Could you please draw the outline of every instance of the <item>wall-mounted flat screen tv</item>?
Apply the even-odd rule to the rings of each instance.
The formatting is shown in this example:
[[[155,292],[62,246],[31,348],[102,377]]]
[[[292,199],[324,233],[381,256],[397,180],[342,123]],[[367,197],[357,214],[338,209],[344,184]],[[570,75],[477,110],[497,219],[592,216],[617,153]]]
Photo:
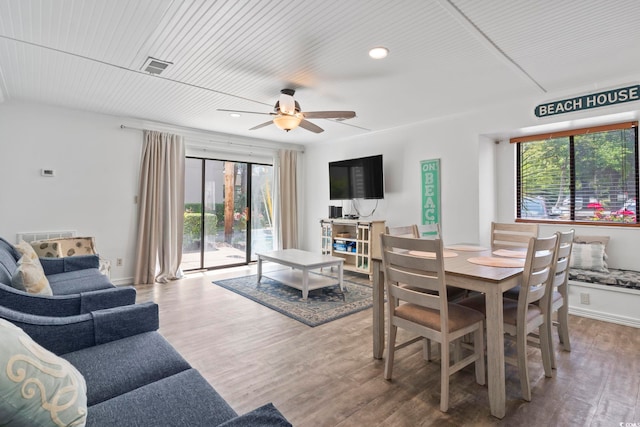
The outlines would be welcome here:
[[[384,193],[383,158],[381,154],[373,156],[365,157],[332,162],[329,163],[329,168],[330,200],[369,199],[384,199]]]

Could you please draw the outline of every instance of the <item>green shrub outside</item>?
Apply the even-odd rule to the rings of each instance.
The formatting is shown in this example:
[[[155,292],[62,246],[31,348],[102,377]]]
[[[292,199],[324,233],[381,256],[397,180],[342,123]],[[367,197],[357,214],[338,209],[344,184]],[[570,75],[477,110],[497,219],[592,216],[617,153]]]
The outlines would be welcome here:
[[[200,236],[202,214],[194,212],[184,212],[184,236],[185,242],[192,242],[200,239],[201,235]],[[209,213],[205,213],[205,235],[215,236],[217,232],[217,218],[215,214]]]
[[[219,203],[215,204],[215,211],[218,218],[224,218],[224,203]]]

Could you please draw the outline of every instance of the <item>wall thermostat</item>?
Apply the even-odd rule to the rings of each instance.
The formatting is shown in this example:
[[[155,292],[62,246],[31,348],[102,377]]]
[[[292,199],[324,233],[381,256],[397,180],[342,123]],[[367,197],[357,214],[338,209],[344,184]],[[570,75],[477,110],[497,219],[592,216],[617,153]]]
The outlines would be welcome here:
[[[41,169],[41,175],[47,177],[54,177],[55,175],[55,170],[51,169]]]

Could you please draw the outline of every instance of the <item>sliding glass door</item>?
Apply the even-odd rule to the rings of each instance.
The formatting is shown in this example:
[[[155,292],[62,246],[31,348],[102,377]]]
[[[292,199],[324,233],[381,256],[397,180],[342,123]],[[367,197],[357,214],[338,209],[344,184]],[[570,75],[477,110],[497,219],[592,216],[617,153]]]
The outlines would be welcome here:
[[[272,195],[273,185],[273,167],[269,165],[265,165],[251,164],[251,243],[250,258],[252,262],[257,260],[256,252],[270,251],[274,249],[273,232],[274,228]]]
[[[186,271],[198,269],[209,269],[244,264],[256,259],[255,250],[273,250],[272,227],[273,221],[272,197],[272,166],[240,162],[194,158],[186,158],[184,230],[182,270]]]

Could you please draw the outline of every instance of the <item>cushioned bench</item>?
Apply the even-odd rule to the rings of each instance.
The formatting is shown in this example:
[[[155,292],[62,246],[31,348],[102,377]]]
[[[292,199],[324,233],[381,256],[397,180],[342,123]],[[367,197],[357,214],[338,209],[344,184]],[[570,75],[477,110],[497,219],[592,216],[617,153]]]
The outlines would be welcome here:
[[[569,313],[586,317],[640,328],[640,312],[636,309],[640,303],[640,272],[636,271],[609,267],[606,249],[610,239],[606,236],[575,236],[569,273]]]
[[[631,270],[613,269],[609,268],[607,272],[600,272],[591,270],[575,269],[569,269],[569,279],[571,280],[595,284],[600,284],[610,286],[616,286],[631,289],[636,289],[640,290],[640,272]]]
[[[608,236],[575,236],[574,241],[569,272],[569,314],[596,319],[628,326],[640,327],[640,313],[637,308],[640,303],[640,272],[629,270],[609,267],[609,259],[606,250],[610,240]]]

